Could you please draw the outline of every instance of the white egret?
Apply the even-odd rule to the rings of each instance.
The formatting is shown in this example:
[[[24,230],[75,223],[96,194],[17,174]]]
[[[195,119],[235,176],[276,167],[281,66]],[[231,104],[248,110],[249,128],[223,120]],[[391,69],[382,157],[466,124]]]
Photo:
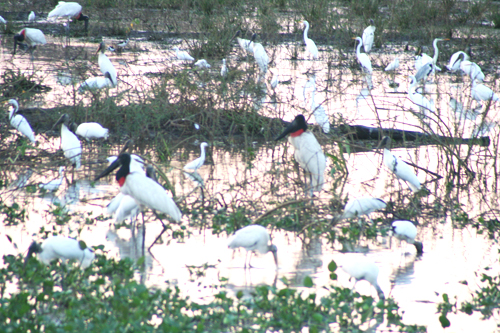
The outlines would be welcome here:
[[[480,83],[480,80],[476,79],[474,79],[472,83],[471,96],[472,98],[480,103],[483,101],[490,101],[494,102],[499,101],[499,98],[497,94],[493,92],[490,88]]]
[[[273,76],[272,79],[270,83],[271,87],[273,90],[278,86],[279,82],[279,75],[277,69],[276,69],[274,73],[273,72]]]
[[[187,61],[194,61],[195,59],[185,51],[180,51],[178,47],[174,47],[173,49],[176,53],[176,56],[178,60]]]
[[[197,61],[193,64],[196,66],[200,68],[211,68],[211,66],[205,59],[201,59]]]
[[[399,57],[395,57],[395,58],[390,64],[386,66],[385,71],[396,71],[399,67]]]
[[[371,74],[372,72],[372,67],[371,62],[367,54],[365,53],[361,53],[361,47],[363,43],[363,41],[361,37],[356,37],[352,39],[356,39],[359,43],[356,50],[357,59],[361,66],[363,71]]]
[[[435,38],[433,42],[434,51],[434,55],[431,62],[422,63],[422,67],[421,68],[417,68],[417,74],[421,69],[423,73],[430,71],[429,70],[435,75],[435,73],[436,69],[441,70],[436,67],[439,53],[439,51],[437,43],[441,41],[447,41],[450,39],[436,38]],[[422,57],[427,56],[426,54],[422,54]],[[423,69],[424,66],[427,66],[427,69]],[[426,79],[428,75],[424,77]],[[415,76],[418,78],[416,74]]]
[[[60,259],[64,261],[69,260],[76,260],[80,263],[80,267],[83,269],[87,268],[91,264],[95,257],[95,253],[90,248],[86,247],[85,242],[71,238],[58,235],[49,237],[41,244],[33,241],[28,250],[28,253],[24,263],[26,263],[33,254],[37,254],[38,259],[48,266],[53,259]]]
[[[61,147],[63,151],[66,158],[74,165],[76,169],[79,169],[81,165],[81,157],[82,151],[81,144],[78,138],[70,129],[71,124],[70,123],[69,117],[67,114],[63,114],[54,126],[54,127],[61,123]]]
[[[446,65],[447,69],[452,72],[455,72],[460,69],[460,66],[463,60],[464,61],[469,60],[469,56],[464,52],[463,51],[459,51],[455,53],[451,56],[451,57],[448,65]]]
[[[53,192],[57,191],[61,184],[62,184],[63,180],[64,166],[60,166],[59,169],[59,178],[53,180],[48,183],[44,184],[40,184],[39,187],[47,191]]]
[[[314,73],[306,83],[303,88],[303,95],[304,103],[306,100],[306,90],[310,88],[314,91],[316,90],[316,77]]]
[[[409,76],[410,80],[410,86],[408,90],[408,96],[409,98],[415,105],[419,106],[420,110],[422,111],[424,116],[428,114],[428,111],[435,112],[434,107],[430,101],[424,96],[416,92],[417,79],[413,76]]]
[[[461,61],[460,68],[465,74],[470,76],[471,80],[472,81],[477,80],[476,79],[480,81],[484,81],[485,76],[480,67],[475,63],[471,62],[467,60]]]
[[[424,65],[415,73],[414,77],[416,82],[420,82],[421,81],[425,84],[428,79],[429,75],[434,72],[435,68],[435,67],[432,63],[428,63]]]
[[[252,41],[248,39],[244,39],[237,36],[240,36],[241,32],[242,31],[238,30],[235,35],[232,39],[236,38],[239,45],[244,51],[249,53],[253,54],[254,50],[253,49],[254,45],[253,41]]]
[[[228,247],[233,250],[242,246],[247,252],[245,260],[245,268],[247,268],[247,261],[248,263],[248,267],[252,267],[250,264],[252,253],[258,252],[263,255],[271,251],[277,268],[278,268],[277,247],[271,243],[269,245],[270,239],[269,234],[264,226],[256,225],[249,225],[235,232],[228,240]],[[246,259],[250,256],[250,259]]]
[[[315,101],[315,93],[316,89],[315,88],[312,92],[311,101],[311,112],[312,112],[317,124],[321,127],[324,133],[329,133],[330,129],[330,125],[329,121],[328,116],[325,109],[321,104],[317,104]]]
[[[16,52],[17,44],[22,45],[24,41],[29,48],[31,55],[31,59],[33,62],[33,52],[37,45],[42,45],[46,44],[46,40],[44,35],[42,31],[38,29],[32,28],[25,28],[18,32],[14,37],[14,49],[13,54],[17,53]]]
[[[392,223],[392,229],[395,237],[401,241],[406,241],[404,242],[412,244],[416,247],[417,254],[423,254],[423,245],[421,242],[415,241],[417,234],[417,230],[414,224],[410,221],[399,220]]]
[[[200,157],[192,161],[184,166],[184,169],[196,171],[198,169],[204,164],[205,158],[205,148],[209,145],[205,142],[203,142],[200,144],[200,148],[201,152]]]
[[[387,204],[381,199],[367,196],[365,197],[361,197],[349,200],[345,206],[343,214],[339,216],[336,220],[349,219],[349,218],[358,217],[365,215],[371,220],[370,215],[371,213],[381,209],[385,209]]]
[[[392,154],[388,148],[390,146],[391,140],[387,135],[381,141],[377,149],[384,147],[383,159],[386,166],[396,177],[405,181],[406,181],[411,190],[415,192],[421,190],[421,184],[413,170],[404,161]]]
[[[35,135],[31,128],[29,122],[21,115],[16,114],[19,108],[18,102],[14,99],[9,99],[8,104],[12,106],[11,110],[9,112],[9,118],[11,126],[13,127],[29,139],[32,143],[36,143]]]
[[[106,47],[104,42],[101,42],[98,49],[96,53],[99,53],[98,59],[98,63],[101,71],[104,76],[109,77],[114,87],[118,86],[117,85],[117,74],[116,70],[113,65],[109,59],[105,54]],[[110,74],[107,76],[106,72]]]
[[[29,14],[28,18],[28,22],[34,22],[36,17],[34,10],[33,12],[32,10]]]
[[[221,73],[220,71],[220,73],[222,77],[227,77],[228,69],[226,63],[226,59],[222,59]]]
[[[86,91],[94,91],[106,88],[107,87],[114,87],[114,85],[111,76],[109,72],[105,72],[105,77],[93,77],[86,80],[82,83],[78,89],[78,92],[82,94]]]
[[[371,50],[373,45],[374,39],[374,33],[376,29],[376,27],[372,24],[374,24],[374,20],[370,19],[370,26],[364,29],[362,36],[362,40],[363,46],[365,53],[370,53]]]
[[[87,33],[88,27],[89,16],[82,15],[82,6],[75,2],[69,2],[59,1],[58,5],[48,14],[48,20],[56,20],[58,19],[67,20],[67,26],[69,31],[69,22],[73,19],[80,21],[84,21],[85,26],[85,30]]]
[[[267,73],[269,61],[269,58],[264,48],[261,43],[257,43],[253,41],[256,39],[257,34],[253,34],[251,40],[253,43],[253,51],[254,57],[257,63],[262,74],[264,75]]]
[[[340,266],[344,271],[352,277],[355,278],[356,282],[353,287],[353,290],[357,283],[361,280],[365,280],[369,282],[376,290],[380,299],[385,299],[384,294],[378,283],[379,267],[372,261],[366,258],[360,258],[362,259],[347,260]]]
[[[307,131],[307,125],[303,115],[297,115],[292,123],[284,130],[282,134],[275,139],[277,141],[289,134],[289,141],[295,149],[294,154],[295,159],[309,176],[310,184],[310,194],[313,195],[313,191],[320,192],[324,184],[324,173],[326,166],[326,158],[319,143],[312,132]]]
[[[415,68],[417,71],[423,66],[429,63],[432,63],[433,60],[434,59],[425,53],[420,54],[422,55],[416,55],[415,58]],[[442,70],[439,67],[438,66],[438,71]]]
[[[312,39],[308,38],[309,25],[308,21],[304,20],[300,23],[304,24],[305,28],[303,33],[304,43],[305,41],[307,51],[312,55],[314,59],[318,59],[318,49],[315,43]]]

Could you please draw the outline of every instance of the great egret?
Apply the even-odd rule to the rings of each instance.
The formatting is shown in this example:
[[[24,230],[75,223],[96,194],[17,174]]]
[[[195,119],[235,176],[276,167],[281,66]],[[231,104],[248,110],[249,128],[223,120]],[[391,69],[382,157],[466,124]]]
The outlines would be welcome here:
[[[264,255],[269,252],[272,252],[277,269],[278,267],[277,248],[274,244],[269,244],[270,240],[270,237],[267,231],[263,226],[257,225],[249,225],[235,232],[228,240],[228,247],[233,250],[242,246],[247,252],[245,260],[245,268],[247,268],[247,261],[248,263],[248,267],[252,267],[250,264],[252,253],[257,252]]]
[[[227,67],[226,63],[226,59],[222,59],[222,61],[221,72],[220,72],[222,77],[227,77],[228,70]]]
[[[109,72],[106,72],[104,76],[106,77],[93,77],[86,80],[82,83],[78,89],[78,92],[82,94],[86,91],[94,91],[106,88],[107,87],[114,87],[114,85],[111,76]]]
[[[416,105],[419,106],[420,110],[422,111],[424,116],[428,115],[428,111],[435,112],[434,107],[430,101],[424,96],[416,92],[417,79],[413,76],[409,76],[410,80],[410,86],[408,90],[408,96],[411,101]]]
[[[76,260],[80,263],[80,267],[83,269],[87,268],[91,264],[95,257],[95,253],[81,241],[71,238],[58,235],[56,236],[52,236],[46,239],[41,245],[34,241],[32,243],[29,248],[25,262],[27,262],[31,256],[35,253],[40,261],[47,265],[55,259],[68,260]]]
[[[315,91],[316,89],[316,77],[314,73],[306,83],[303,88],[303,94],[304,104],[306,100],[306,90],[310,88],[312,88],[312,91]]]
[[[464,52],[463,51],[459,51],[455,53],[451,56],[451,57],[448,65],[446,65],[447,69],[452,72],[455,72],[460,69],[460,66],[463,60],[464,61],[469,60],[469,56]]]
[[[271,87],[273,90],[278,86],[279,82],[279,75],[277,69],[276,69],[274,73],[273,72],[273,76],[272,79],[270,83]]]
[[[29,14],[28,18],[28,22],[34,22],[36,17],[34,10],[33,12],[32,10]]]
[[[349,200],[345,206],[343,214],[338,217],[333,219],[338,221],[355,217],[360,217],[365,214],[371,221],[370,215],[371,213],[381,209],[385,209],[387,204],[381,199],[367,196],[365,197],[361,197]]]
[[[499,99],[498,95],[491,90],[491,89],[480,83],[480,80],[476,79],[474,79],[472,83],[471,95],[473,99],[481,103],[483,101],[490,101],[494,102],[499,101]]]
[[[48,183],[44,184],[40,184],[39,187],[47,191],[53,192],[58,190],[63,181],[64,166],[60,166],[59,169],[59,178],[53,180]]]
[[[324,133],[329,133],[330,129],[330,125],[329,121],[328,116],[325,109],[321,104],[317,104],[315,101],[315,93],[316,89],[315,88],[312,92],[311,101],[311,111],[313,114],[317,124],[321,127]]]
[[[18,45],[24,44],[20,42],[26,42],[31,54],[31,59],[33,62],[33,52],[37,45],[42,45],[46,44],[46,40],[44,35],[42,31],[38,29],[32,28],[25,28],[18,32],[14,37],[14,49],[13,54],[15,54],[17,46]]]
[[[261,72],[261,74],[265,75],[267,73],[269,61],[269,58],[264,48],[261,43],[256,43],[255,41],[257,34],[253,34],[252,39],[251,37],[251,42],[253,42],[253,51],[254,57],[258,65]]]
[[[196,60],[185,51],[180,51],[178,47],[174,47],[173,49],[176,53],[176,56],[178,60],[187,61],[193,61]]]
[[[416,175],[410,167],[404,161],[392,154],[388,148],[391,143],[391,139],[386,135],[381,141],[377,149],[384,147],[383,159],[386,166],[396,177],[405,181],[406,181],[411,190],[415,192],[419,191],[421,189],[421,185]]]
[[[399,67],[399,57],[395,57],[395,58],[390,64],[386,66],[385,71],[396,71]]]
[[[307,125],[303,115],[297,115],[292,123],[284,130],[282,134],[275,139],[277,141],[290,134],[288,139],[289,141],[295,149],[294,154],[295,159],[309,176],[310,182],[310,195],[312,196],[314,191],[320,192],[324,184],[324,173],[326,166],[326,158],[319,143],[312,132],[307,131]]]
[[[315,43],[312,39],[308,38],[309,25],[308,21],[304,20],[300,23],[304,24],[305,28],[303,34],[304,41],[306,45],[306,48],[311,55],[312,55],[314,59],[318,59],[318,49]]]
[[[425,73],[429,73],[429,72],[435,75],[437,61],[438,59],[439,51],[437,43],[441,41],[447,41],[450,39],[436,38],[435,38],[433,42],[434,51],[434,55],[432,59],[432,62],[422,63],[422,67],[418,69],[417,68],[417,73],[415,76],[420,82],[420,79],[424,79],[426,80],[429,74],[425,75]],[[424,76],[421,77],[420,71]]]
[[[238,30],[235,35],[232,39],[236,38],[239,45],[244,51],[249,53],[253,54],[254,50],[253,51],[254,44],[251,40],[247,39],[240,38],[241,31],[239,30]]]
[[[347,260],[340,266],[346,273],[356,280],[356,282],[352,289],[354,289],[358,281],[364,280],[368,281],[376,290],[380,299],[385,299],[384,294],[378,283],[379,267],[372,261],[366,258],[360,258],[362,259]]]
[[[105,54],[106,47],[104,42],[101,42],[98,49],[96,53],[99,53],[98,59],[98,63],[102,74],[106,76],[106,73],[109,73],[110,80],[112,81],[113,87],[117,87],[117,73],[113,65],[109,59]]]
[[[417,230],[413,222],[409,221],[401,220],[392,222],[392,229],[395,237],[401,241],[406,241],[404,242],[412,244],[416,247],[417,254],[423,254],[423,244],[415,240],[417,234]]]
[[[29,139],[32,143],[36,143],[35,135],[31,128],[29,122],[21,115],[16,114],[19,108],[18,102],[14,99],[9,99],[8,104],[12,106],[11,110],[9,112],[9,118],[11,126],[13,127]]]
[[[82,14],[82,6],[75,2],[69,2],[59,1],[58,5],[48,14],[48,20],[67,19],[67,25],[69,32],[69,22],[73,19],[80,21],[84,21],[85,27],[85,33],[88,29],[88,25],[89,17]]]
[[[205,159],[205,148],[209,145],[205,142],[202,142],[200,145],[201,154],[200,157],[192,161],[184,166],[184,169],[187,170],[191,170],[195,171],[201,167],[204,163]]]
[[[364,29],[362,36],[362,40],[363,46],[365,53],[370,53],[371,50],[373,45],[374,39],[374,33],[376,29],[376,27],[372,24],[374,24],[374,20],[370,19],[370,26]]]
[[[193,64],[196,66],[200,68],[211,68],[211,66],[205,59],[201,59],[197,61]]]
[[[54,126],[54,127],[61,123],[61,147],[63,151],[66,158],[74,165],[76,169],[79,169],[81,165],[81,157],[82,151],[81,144],[78,138],[70,129],[71,126],[69,117],[67,114],[63,114]]]
[[[470,76],[471,80],[472,81],[477,80],[476,79],[480,81],[484,81],[485,76],[480,67],[475,63],[471,62],[467,60],[463,60],[460,65],[460,69],[466,74]]]
[[[361,47],[363,43],[363,41],[361,37],[356,37],[352,39],[356,39],[359,43],[356,50],[357,59],[361,66],[363,71],[371,74],[372,72],[372,67],[371,62],[367,54],[365,53],[361,53]]]

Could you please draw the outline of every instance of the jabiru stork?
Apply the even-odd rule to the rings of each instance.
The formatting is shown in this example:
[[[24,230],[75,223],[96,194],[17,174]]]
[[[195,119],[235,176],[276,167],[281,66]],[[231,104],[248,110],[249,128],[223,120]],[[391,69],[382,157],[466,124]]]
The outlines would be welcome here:
[[[48,14],[48,20],[67,19],[67,27],[69,32],[69,22],[73,19],[80,21],[84,21],[85,27],[85,33],[88,29],[88,25],[89,17],[82,14],[82,6],[76,2],[69,2],[59,1],[58,5]]]
[[[14,49],[13,53],[15,56],[17,45],[27,45],[31,55],[31,59],[33,62],[33,52],[37,45],[42,45],[46,44],[46,40],[44,34],[41,30],[33,28],[23,28],[19,33],[14,36]],[[26,44],[21,43],[25,42]]]
[[[13,127],[20,132],[29,139],[32,143],[36,143],[35,135],[31,128],[29,122],[21,115],[16,114],[19,108],[18,102],[14,99],[9,99],[8,104],[12,106],[11,110],[9,112],[9,119],[12,127]]]

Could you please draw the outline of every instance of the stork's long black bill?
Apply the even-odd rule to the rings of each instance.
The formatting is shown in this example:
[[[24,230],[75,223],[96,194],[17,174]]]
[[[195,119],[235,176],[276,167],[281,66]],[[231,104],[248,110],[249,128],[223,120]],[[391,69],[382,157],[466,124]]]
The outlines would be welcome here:
[[[293,122],[289,124],[289,126],[274,140],[277,141],[283,138],[290,133],[292,133],[298,131],[300,128],[296,120],[293,121]]]
[[[39,249],[39,245],[34,241],[33,241],[30,246],[28,250],[28,252],[24,262],[24,267],[25,267],[29,259],[32,257],[33,253],[37,253],[40,252]]]
[[[53,126],[51,129],[51,131],[54,130],[55,127],[60,124],[66,121],[66,119],[68,116],[67,114],[63,114]]]
[[[121,162],[119,158],[118,158],[110,165],[99,175],[95,178],[95,181],[106,176],[112,172],[114,170],[121,166]]]

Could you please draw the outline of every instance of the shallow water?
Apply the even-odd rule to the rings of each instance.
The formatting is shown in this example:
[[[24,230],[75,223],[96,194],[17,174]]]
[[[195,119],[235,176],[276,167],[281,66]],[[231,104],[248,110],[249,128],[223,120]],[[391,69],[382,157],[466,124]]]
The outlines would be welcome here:
[[[498,243],[470,227],[456,230],[451,217],[455,211],[451,205],[459,203],[471,218],[493,218],[498,216],[496,165],[498,157],[498,126],[494,126],[489,134],[492,139],[490,147],[451,146],[453,150],[434,146],[424,146],[413,149],[393,149],[394,154],[445,177],[440,179],[419,169],[417,175],[430,193],[419,200],[419,237],[425,245],[423,257],[416,257],[412,246],[407,247],[409,254],[402,256],[396,241],[389,249],[389,239],[381,237],[367,244],[370,248],[368,255],[380,266],[379,282],[385,294],[394,297],[404,312],[404,323],[426,325],[430,332],[442,331],[435,310],[443,292],[463,302],[481,285],[479,273],[488,266],[498,273]],[[365,77],[342,64],[327,72],[322,70],[335,52],[318,61],[290,61],[288,45],[270,50],[274,67],[279,67],[280,81],[290,80],[290,84],[279,84],[272,104],[272,89],[267,87],[268,95],[259,112],[291,121],[299,113],[310,114],[310,91],[302,88],[316,69],[316,101],[323,103],[331,120],[342,117],[352,124],[412,130],[426,129],[445,136],[469,137],[478,121],[457,121],[448,104],[451,95],[466,105],[471,105],[466,82],[449,74],[437,74],[436,83],[426,85],[441,115],[427,126],[407,110],[419,110],[405,97],[408,86],[405,76],[413,71],[410,52],[400,56],[402,67],[394,79],[377,67],[371,79],[374,87],[367,95]],[[244,251],[237,252],[234,258],[227,248],[226,235],[212,235],[212,231],[188,227],[185,238],[179,241],[165,235],[163,239],[166,243],[155,245],[147,257],[145,284],[162,288],[167,281],[178,286],[194,300],[209,301],[215,291],[209,286],[219,284],[219,277],[228,277],[228,289],[251,291],[253,286],[263,283],[284,286],[279,278],[285,277],[299,289],[306,274],[313,277],[319,294],[329,282],[328,264],[332,259],[341,262],[350,256],[360,256],[364,254],[343,254],[339,244],[331,245],[324,239],[311,239],[306,247],[295,233],[273,230],[272,237],[279,250],[279,269],[276,273],[271,255],[253,259],[254,269],[243,270]],[[105,214],[104,207],[119,190],[112,176],[93,186],[89,180],[105,168],[104,157],[117,153],[119,147],[106,148],[84,145],[84,169],[73,174],[69,166],[62,187],[54,194],[29,194],[22,190],[5,190],[0,194],[6,202],[24,202],[29,214],[29,222],[16,226],[2,226],[3,246],[0,255],[24,253],[42,226],[48,229],[85,240],[89,246],[104,245],[110,256],[139,258],[142,254],[141,228],[133,238],[130,229],[115,229],[112,219],[86,224],[84,220]],[[286,143],[253,145],[253,158],[242,148],[212,142],[206,163],[199,171],[205,185],[203,201],[195,184],[183,175],[181,166],[199,156],[199,142],[194,141],[174,152],[170,168],[158,165],[166,172],[186,210],[182,223],[187,226],[191,210],[209,202],[218,208],[252,202],[268,211],[278,203],[305,198],[302,187],[292,182],[297,176],[291,165],[293,151]],[[382,166],[382,155],[373,152],[343,154],[349,173],[339,187],[340,172],[331,169],[333,162],[329,160],[327,183],[315,204],[321,208],[317,218],[330,218],[337,214],[328,210],[328,201],[335,196],[342,198],[370,195],[394,202],[400,210],[413,208],[412,194],[404,183],[399,182]],[[119,87],[108,91],[112,97],[132,86],[148,92],[148,78],[144,73],[161,73],[166,66],[180,66],[173,53],[161,45],[133,40],[130,47],[141,52],[126,51],[121,55],[109,55],[119,74]],[[46,107],[73,104],[80,99],[89,104],[90,96],[77,94],[72,85],[57,84],[57,76],[70,68],[49,56],[64,49],[62,40],[49,38],[49,44],[36,50],[35,71],[52,90],[33,99],[33,106]],[[458,332],[493,332],[496,327],[495,319],[481,321],[480,316],[450,315],[452,330]],[[79,75],[84,77],[100,75],[97,60],[92,55],[97,45],[71,40],[72,52],[80,53],[81,64],[89,68]],[[457,168],[453,153],[463,158],[471,156],[467,164],[477,175],[466,187],[446,193],[445,185],[457,170],[465,181],[464,171]],[[60,153],[56,159],[47,159],[28,181],[28,185],[48,182],[57,177],[58,165],[66,163]],[[13,66],[30,72],[29,55],[18,55],[10,62],[5,40],[2,45],[2,71]],[[73,217],[67,225],[57,226],[49,210],[55,209],[53,203],[66,204]],[[146,246],[152,243],[161,230],[161,224],[147,213]],[[314,127],[325,152],[338,156],[340,148]],[[26,169],[21,162],[14,167],[2,170],[2,179],[12,182]],[[206,269],[206,277],[195,279],[186,266],[200,266],[207,263],[216,267]],[[59,148],[58,139],[50,138],[37,147],[55,153]],[[371,63],[387,64],[393,56],[374,52]],[[374,289],[364,280],[355,287],[362,294],[374,295]],[[220,70],[220,60],[208,60],[213,65],[210,74],[217,76]],[[435,204],[450,205],[445,214],[432,211]],[[340,271],[338,284],[351,286],[346,274]],[[147,148],[142,153],[157,162],[156,150]],[[388,86],[386,79],[396,80],[400,84],[396,91]],[[229,64],[241,60],[241,50],[229,58]],[[498,112],[498,106],[493,104],[491,114]],[[250,55],[248,67],[254,64]],[[13,239],[11,244],[6,238],[7,234]],[[380,212],[373,217],[386,217]]]

